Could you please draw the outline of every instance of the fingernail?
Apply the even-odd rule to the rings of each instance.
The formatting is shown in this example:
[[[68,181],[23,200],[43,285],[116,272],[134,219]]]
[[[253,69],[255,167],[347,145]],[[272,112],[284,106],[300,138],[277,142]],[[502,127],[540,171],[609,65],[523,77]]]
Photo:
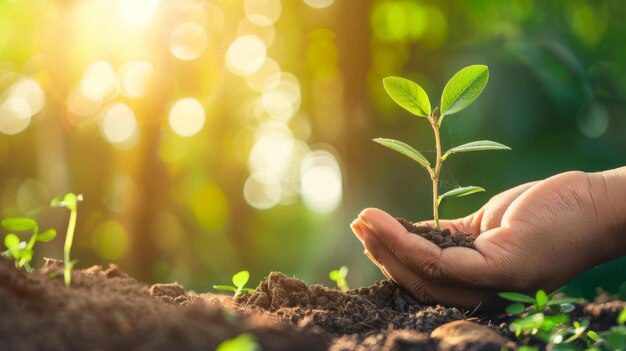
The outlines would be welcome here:
[[[355,219],[350,225],[351,229],[361,242],[363,241],[363,236],[362,231],[359,225],[360,220],[359,219]]]
[[[370,228],[373,228],[367,220],[365,214],[365,210],[358,215],[358,219],[366,226]]]

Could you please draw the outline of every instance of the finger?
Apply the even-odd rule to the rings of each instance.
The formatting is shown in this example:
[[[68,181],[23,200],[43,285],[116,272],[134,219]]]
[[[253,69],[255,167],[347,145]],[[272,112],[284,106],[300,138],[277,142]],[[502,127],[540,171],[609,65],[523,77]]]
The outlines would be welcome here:
[[[453,305],[466,308],[476,308],[477,306],[486,305],[492,300],[493,294],[484,292],[476,289],[459,289],[434,283],[427,280],[407,267],[394,256],[378,239],[371,229],[361,223],[356,224],[362,235],[364,245],[371,258],[381,269],[385,274],[390,276],[392,280],[410,292],[418,301],[429,304],[439,303],[447,305]]]
[[[498,267],[481,252],[479,246],[474,249],[459,247],[453,247],[443,250],[433,243],[419,236],[410,233],[395,219],[383,211],[376,209],[366,209],[359,216],[366,226],[370,228],[384,246],[406,266],[429,281],[462,287],[492,287],[498,285],[500,277],[498,273]]]

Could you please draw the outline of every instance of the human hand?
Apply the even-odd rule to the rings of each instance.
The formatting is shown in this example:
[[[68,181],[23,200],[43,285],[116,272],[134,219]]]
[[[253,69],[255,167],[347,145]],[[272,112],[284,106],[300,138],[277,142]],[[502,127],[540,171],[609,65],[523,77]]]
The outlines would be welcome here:
[[[366,208],[350,226],[366,249],[365,253],[383,272],[386,276],[405,288],[420,301],[428,303],[440,303],[470,308],[495,302],[495,293],[502,291],[514,291],[533,293],[539,289],[554,290],[582,271],[622,254],[623,246],[617,245],[616,236],[611,234],[617,225],[614,216],[604,215],[612,213],[607,197],[605,180],[601,173],[566,172],[544,180],[522,185],[495,196],[478,211],[464,218],[440,221],[442,228],[475,234],[475,249],[456,247],[441,249],[435,244],[419,236],[407,232],[398,221],[382,210]]]

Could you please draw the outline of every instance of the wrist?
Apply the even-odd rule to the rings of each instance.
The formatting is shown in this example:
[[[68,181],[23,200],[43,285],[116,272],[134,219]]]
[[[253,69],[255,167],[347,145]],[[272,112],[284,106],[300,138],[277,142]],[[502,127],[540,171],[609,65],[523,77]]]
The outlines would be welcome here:
[[[595,173],[589,174],[590,178],[592,196],[597,208],[599,229],[605,233],[611,246],[608,253],[613,258],[626,255],[626,167],[621,167],[616,169]]]

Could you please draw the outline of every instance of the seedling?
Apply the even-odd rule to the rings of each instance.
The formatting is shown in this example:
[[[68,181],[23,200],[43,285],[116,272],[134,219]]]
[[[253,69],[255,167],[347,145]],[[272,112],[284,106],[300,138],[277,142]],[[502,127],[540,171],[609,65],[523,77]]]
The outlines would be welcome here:
[[[234,338],[226,340],[220,343],[216,349],[216,351],[256,351],[261,350],[260,345],[256,342],[256,338],[251,334],[247,333],[243,333]]]
[[[28,242],[20,240],[18,236],[14,233],[7,234],[4,238],[4,244],[7,249],[2,255],[12,257],[15,261],[16,267],[20,268],[24,267],[29,272],[33,272],[30,263],[33,257],[34,247],[37,242],[46,242],[56,238],[56,230],[50,229],[39,234],[39,227],[37,223],[34,219],[23,217],[3,219],[1,223],[3,228],[11,232],[30,232],[32,233]]]
[[[339,268],[341,269],[331,271],[329,274],[329,278],[332,280],[336,282],[338,288],[342,291],[348,291],[349,289],[346,279],[348,272],[348,267],[344,266],[343,266]]]
[[[525,304],[532,306],[535,312],[542,312],[548,307],[559,306],[561,313],[569,313],[574,309],[573,303],[581,302],[581,299],[577,298],[571,298],[567,297],[561,298],[552,298],[554,294],[547,295],[544,290],[538,290],[536,293],[534,298],[530,296],[514,292],[503,292],[498,294],[501,298],[515,302],[506,308],[506,312],[512,314],[520,314],[524,312],[526,308]]]
[[[455,74],[446,84],[441,99],[441,106],[431,110],[431,105],[428,97],[424,89],[416,83],[402,77],[388,77],[383,80],[384,88],[393,100],[400,106],[417,116],[427,118],[434,132],[436,152],[436,158],[434,166],[418,151],[406,143],[393,139],[381,138],[373,139],[378,143],[402,154],[414,160],[428,172],[432,180],[433,198],[433,210],[435,229],[440,230],[439,217],[439,206],[444,199],[469,195],[478,192],[486,191],[482,188],[475,186],[458,187],[439,196],[439,182],[443,162],[450,156],[457,153],[484,150],[511,150],[508,146],[488,140],[476,141],[454,147],[442,153],[440,130],[444,117],[461,111],[473,102],[481,93],[488,81],[489,74],[488,67],[484,65],[473,65],[464,68]]]
[[[66,195],[53,198],[50,204],[53,207],[65,207],[70,211],[70,215],[64,246],[64,279],[65,285],[69,287],[71,279],[71,272],[73,267],[77,261],[70,260],[70,253],[73,241],[77,217],[77,203],[83,200],[83,196],[72,193],[67,193]]]
[[[243,293],[249,293],[255,290],[254,289],[246,288],[245,287],[249,279],[249,271],[241,271],[232,276],[232,282],[234,286],[224,285],[213,285],[213,288],[218,290],[234,292],[235,297]]]

